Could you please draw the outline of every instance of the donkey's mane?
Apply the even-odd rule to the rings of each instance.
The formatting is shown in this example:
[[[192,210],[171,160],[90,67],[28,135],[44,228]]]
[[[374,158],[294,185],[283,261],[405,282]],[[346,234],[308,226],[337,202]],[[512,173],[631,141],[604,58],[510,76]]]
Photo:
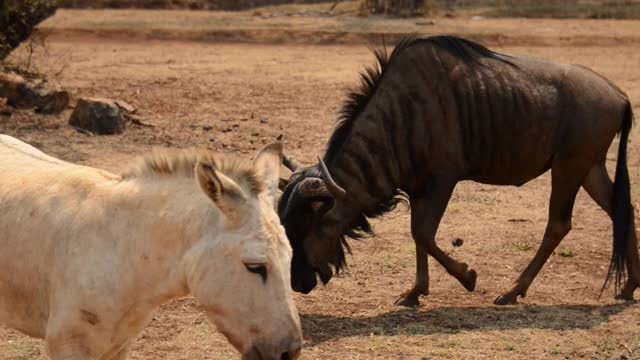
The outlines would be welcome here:
[[[376,63],[372,66],[367,66],[360,74],[360,83],[358,87],[348,92],[341,108],[338,113],[338,119],[336,127],[329,140],[325,156],[325,162],[330,163],[337,155],[350,134],[357,118],[364,110],[376,92],[393,60],[406,50],[417,44],[433,44],[468,64],[475,65],[480,64],[479,59],[488,57],[510,63],[504,54],[499,54],[477,43],[457,37],[444,35],[423,38],[416,35],[405,36],[397,45],[389,55],[385,46],[378,49],[371,49],[376,59]]]
[[[255,194],[260,193],[263,188],[263,184],[260,178],[253,168],[252,162],[229,155],[216,153],[207,150],[185,149],[167,149],[155,148],[148,154],[139,158],[130,168],[121,174],[124,179],[141,178],[187,177],[191,178],[195,176],[194,172],[195,166],[198,162],[208,163],[243,187]]]

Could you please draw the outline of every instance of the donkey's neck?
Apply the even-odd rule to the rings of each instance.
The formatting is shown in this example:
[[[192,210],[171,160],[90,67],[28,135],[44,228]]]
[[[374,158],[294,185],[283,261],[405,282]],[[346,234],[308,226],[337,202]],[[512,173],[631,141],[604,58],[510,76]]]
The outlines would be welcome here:
[[[336,183],[347,191],[349,198],[349,203],[362,212],[367,213],[377,212],[381,205],[388,203],[396,193],[399,183],[400,173],[392,146],[392,142],[385,128],[385,119],[380,113],[367,109],[356,118],[347,120],[341,124],[332,137],[325,156],[328,168]]]

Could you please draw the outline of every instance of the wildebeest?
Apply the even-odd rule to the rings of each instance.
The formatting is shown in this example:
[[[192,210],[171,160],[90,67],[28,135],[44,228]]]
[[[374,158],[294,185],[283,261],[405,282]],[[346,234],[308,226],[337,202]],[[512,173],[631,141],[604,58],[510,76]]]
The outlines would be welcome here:
[[[246,359],[296,359],[302,342],[299,318],[291,296],[290,275],[291,248],[274,209],[282,145],[272,145],[265,148],[253,163],[211,153],[191,151],[171,152],[158,150],[142,159],[122,176],[93,168],[63,162],[9,136],[0,135],[0,250],[0,322],[32,336],[44,338],[51,359],[126,359],[132,342],[161,304],[190,293],[200,302],[208,317]]]
[[[416,248],[416,277],[414,286],[400,296],[396,304],[417,306],[419,296],[428,294],[428,255],[432,256],[470,292],[475,288],[477,273],[441,250],[435,242],[436,231],[457,182],[467,179],[486,184],[519,186],[551,170],[552,185],[547,226],[542,242],[535,256],[513,286],[496,299],[495,304],[512,304],[525,295],[531,283],[547,259],[571,228],[572,211],[577,192],[582,186],[613,220],[613,253],[607,279],[615,273],[616,292],[626,276],[620,297],[632,300],[634,291],[640,284],[640,269],[626,162],[626,146],[632,123],[632,109],[627,96],[607,79],[582,66],[555,63],[537,58],[499,54],[471,41],[451,36],[407,37],[398,44],[389,56],[384,49],[374,51],[378,66],[367,68],[362,75],[360,87],[348,95],[324,155],[315,166],[301,168],[290,158],[284,164],[294,171],[283,191],[278,211],[293,248],[292,283],[294,290],[307,293],[317,285],[316,274],[325,283],[345,265],[346,237],[360,237],[372,232],[367,218],[379,216],[393,208],[399,201],[409,198],[411,210],[411,230]],[[612,184],[605,167],[606,152],[617,133],[621,133],[615,180]]]

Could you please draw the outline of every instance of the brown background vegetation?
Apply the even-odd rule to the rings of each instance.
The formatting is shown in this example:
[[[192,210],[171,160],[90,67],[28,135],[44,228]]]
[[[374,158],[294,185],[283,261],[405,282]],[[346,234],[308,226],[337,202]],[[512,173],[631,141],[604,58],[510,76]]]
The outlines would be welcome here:
[[[47,47],[32,54],[33,66],[72,92],[73,96],[98,96],[126,100],[139,110],[136,116],[151,127],[130,124],[124,134],[104,137],[88,136],[66,126],[71,109],[52,117],[21,110],[0,121],[0,131],[19,138],[52,155],[70,161],[118,172],[136,156],[155,146],[206,148],[249,156],[282,133],[287,151],[304,162],[312,162],[323,149],[346,91],[357,84],[359,71],[374,60],[366,45],[381,43],[380,34],[399,34],[407,32],[459,34],[476,39],[498,51],[548,58],[559,62],[584,64],[609,78],[629,94],[636,114],[640,114],[640,22],[629,20],[487,18],[498,7],[470,7],[471,1],[459,1],[453,10],[444,10],[430,19],[395,19],[353,16],[359,2],[345,2],[337,7],[335,16],[271,16],[308,9],[326,10],[331,3],[278,6],[235,13],[187,11],[91,10],[61,10],[40,27],[49,34]],[[295,294],[305,333],[303,359],[636,359],[640,353],[640,304],[614,301],[610,290],[598,297],[611,253],[611,222],[583,191],[578,195],[572,230],[534,282],[526,298],[516,306],[498,307],[491,305],[496,295],[510,285],[535,253],[545,227],[550,183],[548,174],[521,187],[495,187],[466,182],[457,187],[438,234],[439,244],[479,272],[476,292],[468,293],[435,262],[430,261],[431,293],[418,309],[399,309],[392,305],[397,295],[413,283],[414,246],[410,236],[408,211],[401,208],[374,222],[378,237],[354,242],[349,271],[308,295]],[[238,354],[208,322],[194,300],[188,297],[164,305],[135,343],[131,359],[165,359],[186,360],[238,358]],[[46,360],[42,341],[0,327],[0,360]],[[629,144],[629,167],[634,202],[640,200],[640,129],[635,126]],[[8,57],[9,62],[20,63],[31,55],[25,45]],[[616,160],[617,140],[606,159],[611,174]],[[613,2],[599,1],[600,10],[620,7]],[[585,18],[585,8],[562,7]],[[457,249],[449,244],[454,238],[462,238],[465,244]],[[628,3],[632,13],[636,2]]]

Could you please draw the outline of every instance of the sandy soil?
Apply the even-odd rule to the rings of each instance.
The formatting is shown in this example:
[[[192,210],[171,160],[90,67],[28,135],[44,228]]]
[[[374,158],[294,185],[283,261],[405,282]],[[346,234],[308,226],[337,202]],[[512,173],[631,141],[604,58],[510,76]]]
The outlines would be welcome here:
[[[434,261],[430,261],[431,293],[418,309],[399,309],[392,305],[397,295],[413,283],[414,247],[408,228],[408,212],[401,208],[374,222],[378,237],[354,242],[350,271],[309,295],[296,295],[305,333],[304,359],[483,359],[496,358],[533,359],[552,358],[627,359],[640,357],[640,306],[614,301],[610,290],[598,298],[610,256],[612,223],[584,192],[580,193],[574,213],[574,227],[531,287],[526,299],[516,306],[494,307],[491,301],[514,280],[533,255],[544,231],[550,186],[548,174],[521,187],[493,187],[464,182],[456,190],[438,234],[440,245],[479,272],[477,291],[469,294]],[[200,147],[251,154],[282,132],[287,150],[301,160],[310,161],[321,152],[334,124],[335,115],[346,89],[356,84],[358,69],[374,60],[364,45],[243,44],[120,39],[68,34],[50,38],[47,54],[38,52],[33,59],[39,68],[52,74],[64,69],[56,80],[77,96],[101,96],[126,100],[139,110],[141,120],[155,127],[130,126],[122,136],[89,137],[65,126],[70,110],[57,117],[45,117],[22,111],[0,121],[0,131],[30,142],[47,153],[75,162],[119,172],[131,157],[147,152],[152,146]],[[234,349],[209,325],[193,300],[184,298],[164,306],[135,344],[132,359],[224,359],[237,357]],[[524,44],[520,47],[497,47],[500,51],[545,57],[559,61],[585,64],[610,78],[629,94],[634,104],[640,104],[640,54],[634,46],[541,47]],[[45,359],[43,343],[0,327],[0,359]],[[637,127],[630,140],[629,163],[634,199],[639,199],[640,162]],[[455,238],[465,239],[463,247],[454,249],[449,242]],[[611,170],[615,164],[616,141],[608,160]],[[575,23],[587,29],[593,22]],[[26,54],[22,48],[15,59]]]

